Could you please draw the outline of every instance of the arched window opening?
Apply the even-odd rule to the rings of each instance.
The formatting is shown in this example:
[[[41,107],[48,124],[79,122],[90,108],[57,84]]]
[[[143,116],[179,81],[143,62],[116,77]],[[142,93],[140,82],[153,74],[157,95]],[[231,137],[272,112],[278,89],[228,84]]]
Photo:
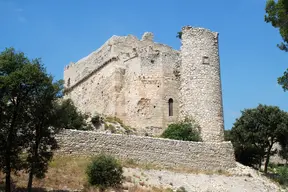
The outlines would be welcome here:
[[[70,78],[68,78],[67,87],[71,86],[70,85]]]
[[[171,97],[168,101],[169,112],[169,116],[173,116],[173,100]]]

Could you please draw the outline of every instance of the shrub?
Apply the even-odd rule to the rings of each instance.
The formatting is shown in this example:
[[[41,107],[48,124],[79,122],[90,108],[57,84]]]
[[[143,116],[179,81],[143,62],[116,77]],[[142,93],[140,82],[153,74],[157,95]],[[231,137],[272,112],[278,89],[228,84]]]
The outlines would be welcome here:
[[[58,107],[57,110],[59,122],[60,126],[66,129],[72,129],[83,130],[87,130],[87,125],[85,122],[85,115],[80,112],[74,104],[72,100],[70,99],[65,99],[67,100],[63,100],[57,107]]]
[[[175,191],[178,192],[187,192],[187,191],[183,186],[179,188]]]
[[[108,130],[108,124],[106,123],[104,123],[104,129],[107,130]]]
[[[105,130],[109,130],[112,132],[110,133],[115,133],[116,132],[116,128],[113,126],[115,125],[104,123],[104,126]]]
[[[117,120],[116,122],[115,117],[109,116],[105,118],[105,121],[111,123],[117,123]]]
[[[108,128],[111,132],[112,133],[116,133],[116,129],[111,123],[110,125],[109,123]]]
[[[103,122],[101,117],[98,115],[94,115],[91,119],[92,124],[97,128],[99,128],[99,127],[102,123]]]
[[[286,166],[281,167],[277,168],[277,172],[278,176],[277,181],[282,185],[283,185],[287,186],[288,184],[288,167]]]
[[[199,131],[200,128],[198,124],[194,121],[185,119],[185,120],[178,123],[174,123],[169,125],[167,129],[162,133],[161,137],[166,138],[178,140],[191,141],[201,141],[201,139]]]
[[[88,177],[88,181],[90,185],[98,187],[102,191],[107,188],[111,187],[115,187],[121,184],[124,178],[122,175],[123,171],[122,167],[118,161],[114,158],[111,156],[102,154],[93,158],[92,162],[88,165],[86,172],[86,173]]]

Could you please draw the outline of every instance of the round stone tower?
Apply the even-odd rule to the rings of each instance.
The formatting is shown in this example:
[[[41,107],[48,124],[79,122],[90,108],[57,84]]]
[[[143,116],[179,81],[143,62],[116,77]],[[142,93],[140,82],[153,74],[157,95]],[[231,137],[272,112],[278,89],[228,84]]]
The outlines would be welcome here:
[[[190,26],[186,26],[182,28],[182,36],[181,57],[182,63],[181,67],[180,104],[180,118],[182,119],[186,117],[194,118],[199,124],[201,128],[201,136],[204,142],[219,142],[224,140],[224,127],[223,112],[221,83],[218,44],[218,33],[209,31],[209,30],[202,28],[194,28]]]

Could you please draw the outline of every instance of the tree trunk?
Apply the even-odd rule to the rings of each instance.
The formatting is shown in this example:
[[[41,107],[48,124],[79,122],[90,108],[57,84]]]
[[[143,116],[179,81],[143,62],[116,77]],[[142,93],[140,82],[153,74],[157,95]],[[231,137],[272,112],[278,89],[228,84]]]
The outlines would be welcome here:
[[[36,129],[36,140],[34,148],[32,152],[32,156],[31,169],[30,169],[28,182],[27,189],[28,192],[32,192],[33,177],[34,175],[35,164],[38,159],[38,150],[40,141],[39,134],[40,136],[39,132],[41,131],[37,128]]]
[[[7,166],[7,170],[5,178],[5,192],[11,192],[11,176],[10,172],[11,174],[11,169],[9,165],[9,169]]]
[[[265,163],[264,172],[265,173],[267,173],[268,169],[269,162],[270,158],[270,155],[273,144],[271,145],[270,145],[268,149]]]
[[[33,181],[35,162],[37,153],[33,155],[31,165],[30,163],[31,168],[29,173],[29,177],[27,186],[27,190],[28,192],[32,192],[32,187]]]
[[[28,182],[27,189],[28,192],[32,192],[32,188],[33,178],[33,168],[34,170],[33,166],[34,168],[33,164],[29,174],[29,178]]]
[[[14,126],[15,128],[15,123],[17,116],[17,111],[19,104],[20,103],[17,103],[13,113],[13,117],[12,118],[10,127],[7,139],[6,151],[5,156],[5,164],[6,168],[5,173],[6,174],[5,179],[5,192],[11,192],[11,152],[13,136]]]
[[[6,148],[5,159],[5,167],[6,165],[5,174],[6,174],[5,179],[5,191],[7,192],[11,192],[11,156],[10,158],[11,153],[12,137],[12,129],[13,129],[11,125],[10,130],[9,135],[8,135]]]

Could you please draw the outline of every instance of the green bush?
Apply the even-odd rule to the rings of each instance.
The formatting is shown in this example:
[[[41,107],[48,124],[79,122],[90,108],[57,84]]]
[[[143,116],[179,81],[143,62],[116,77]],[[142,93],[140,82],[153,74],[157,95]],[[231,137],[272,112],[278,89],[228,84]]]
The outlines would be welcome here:
[[[89,128],[85,122],[85,114],[82,114],[76,107],[71,99],[66,99],[57,105],[57,115],[60,126],[66,129],[86,130],[90,129]]]
[[[277,170],[278,178],[277,176],[277,181],[282,185],[283,185],[287,186],[288,184],[288,167],[286,166],[282,166],[284,167],[278,167]]]
[[[110,130],[112,134],[113,133],[116,133],[116,128],[111,124],[108,125],[106,122],[104,125],[105,126],[105,130]]]
[[[90,185],[98,187],[101,190],[103,190],[110,187],[116,187],[122,183],[123,179],[123,171],[122,167],[118,161],[114,158],[112,156],[106,155],[101,154],[93,158],[92,162],[88,165],[86,172],[86,173],[88,177],[88,181]]]
[[[97,128],[99,128],[99,127],[103,122],[102,118],[98,115],[94,115],[91,119],[92,124]]]
[[[185,120],[178,123],[174,123],[169,125],[167,129],[162,133],[161,137],[166,138],[178,140],[191,141],[201,141],[201,139],[199,131],[200,127],[199,126],[195,121],[186,119]]]
[[[177,192],[188,192],[183,186],[181,187],[180,188],[175,191]]]

